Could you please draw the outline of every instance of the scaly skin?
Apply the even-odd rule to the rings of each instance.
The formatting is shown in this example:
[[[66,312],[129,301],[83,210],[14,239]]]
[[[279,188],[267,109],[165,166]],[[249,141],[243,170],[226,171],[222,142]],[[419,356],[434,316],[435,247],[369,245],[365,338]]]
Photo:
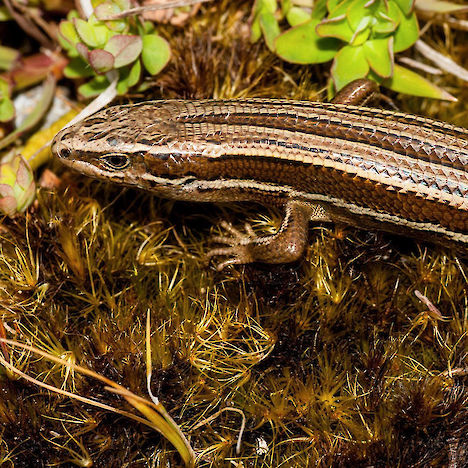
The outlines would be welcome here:
[[[228,255],[228,260],[220,265],[258,261],[277,263],[293,261],[301,255],[307,240],[307,223],[309,219],[344,222],[361,228],[374,229],[466,246],[468,242],[468,130],[417,116],[344,104],[264,99],[243,100],[153,101],[108,108],[60,132],[54,140],[53,151],[65,164],[90,176],[148,190],[162,197],[203,202],[230,201],[248,201],[285,206],[286,217],[277,235],[258,238],[250,230],[246,235],[228,227],[229,236],[216,239],[229,246],[212,251],[209,255]],[[343,101],[362,100],[361,91],[339,97]]]

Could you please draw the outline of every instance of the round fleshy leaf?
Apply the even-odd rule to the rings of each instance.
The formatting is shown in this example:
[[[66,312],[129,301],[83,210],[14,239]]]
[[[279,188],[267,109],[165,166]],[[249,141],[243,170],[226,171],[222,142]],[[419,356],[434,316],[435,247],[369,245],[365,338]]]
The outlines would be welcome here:
[[[81,57],[87,62],[88,62],[89,51],[88,47],[84,44],[83,43],[80,43],[76,44],[76,49]]]
[[[389,3],[387,8],[384,3],[377,13],[375,17],[375,23],[373,27],[374,33],[381,34],[390,34],[396,30],[400,23],[403,15],[401,11],[398,6],[394,3]]]
[[[155,34],[151,34],[143,36],[142,43],[143,46],[141,56],[145,68],[151,75],[155,75],[163,69],[170,59],[170,47],[166,40]]]
[[[277,0],[257,0],[255,4],[255,12],[258,13],[263,10],[271,13],[275,13],[278,8],[278,5]]]
[[[90,64],[97,73],[104,73],[111,70],[114,66],[114,61],[115,63],[114,57],[111,53],[105,50],[99,49],[95,49],[90,51],[88,55],[88,59]]]
[[[128,28],[128,24],[125,19],[109,20],[105,19],[122,12],[116,3],[106,2],[99,5],[95,8],[94,13],[97,19],[101,21],[105,21],[105,26],[114,32],[121,33],[125,32]]]
[[[252,22],[250,40],[253,43],[257,42],[260,39],[262,35],[262,31],[260,25],[260,21],[258,17]]]
[[[65,77],[72,79],[87,77],[95,75],[92,69],[87,62],[84,61],[82,57],[77,57],[72,59],[71,59],[67,66],[65,67],[64,72]]]
[[[119,7],[121,11],[125,11],[131,8],[131,4],[130,0],[113,0],[118,6]]]
[[[328,18],[331,19],[345,15],[347,10],[349,6],[349,0],[328,0],[327,3],[327,8],[329,13]]]
[[[326,16],[328,12],[327,7],[327,0],[316,0],[313,5],[312,14],[311,19],[316,19],[320,21]]]
[[[15,109],[13,103],[9,97],[5,96],[0,99],[0,122],[7,122],[11,120],[15,117]]]
[[[371,33],[371,28],[368,27],[360,31],[355,31],[350,41],[349,40],[349,44],[354,46],[358,46],[366,42],[369,37]]]
[[[128,89],[133,86],[137,83],[140,77],[141,71],[141,65],[139,60],[137,60],[132,67],[127,66],[119,69],[119,79],[117,85],[117,92],[121,95],[127,93]]]
[[[114,67],[119,68],[127,65],[135,61],[139,56],[142,50],[143,44],[141,37],[134,35],[115,35],[109,39],[104,49],[106,51],[112,54],[115,60]]]
[[[137,84],[140,78],[141,74],[141,64],[140,60],[137,60],[133,65],[130,70],[128,78],[128,83],[129,87],[131,87]]]
[[[29,164],[21,154],[15,154],[3,160],[0,166],[0,211],[7,215],[12,216],[27,209],[35,198],[35,184],[32,170]]]
[[[438,87],[416,73],[395,63],[393,75],[391,78],[382,81],[382,85],[397,92],[423,97],[426,97],[443,100],[456,101],[454,97],[442,89]]]
[[[392,44],[393,40],[392,36],[387,38],[370,40],[365,42],[362,47],[363,47],[368,64],[376,74],[383,78],[387,78],[391,76],[393,71],[393,51]]]
[[[94,97],[98,95],[104,91],[109,86],[109,82],[105,75],[99,75],[94,78],[88,82],[78,87],[78,93],[85,98],[89,98]]]
[[[90,47],[94,48],[98,48],[103,47],[109,38],[110,32],[106,27],[90,20],[86,21],[80,18],[74,18],[74,24],[78,35],[82,41]]]
[[[394,0],[394,1],[398,6],[403,13],[404,15],[408,15],[412,11],[414,6],[415,0]],[[424,0],[425,3],[429,0]]]
[[[301,24],[311,19],[311,13],[309,13],[303,9],[298,7],[294,7],[290,8],[286,15],[286,18],[290,26],[293,27]]]
[[[59,25],[59,36],[65,40],[70,46],[75,46],[80,40],[75,28],[74,24],[70,21],[61,21]]]
[[[357,47],[346,45],[336,55],[332,66],[331,71],[336,90],[338,91],[353,80],[366,77],[369,71],[369,65],[367,61],[363,47],[358,45]]]
[[[328,12],[332,12],[343,0],[327,0],[326,3],[328,11]]]
[[[119,95],[123,95],[127,93],[129,88],[128,81],[126,77],[123,78],[118,80],[116,87],[117,93]]]
[[[375,18],[375,23],[373,27],[374,34],[385,35],[391,34],[395,31],[399,24],[385,16],[379,15]]]
[[[261,10],[263,11],[259,14],[259,23],[265,39],[265,41],[269,49],[274,52],[274,42],[276,38],[280,35],[280,30],[278,22],[274,13],[265,10]]]
[[[120,8],[119,7],[116,3],[112,2],[104,2],[99,5],[94,9],[94,13],[97,19],[101,21],[105,21],[106,19],[107,18],[117,14],[121,12]]]
[[[9,82],[5,79],[0,77],[0,99],[2,99],[6,97],[10,97],[10,86]]]
[[[331,19],[327,19],[318,24],[316,28],[316,33],[321,37],[331,37],[339,39],[345,42],[349,42],[353,39],[354,31],[350,27],[345,15]]]
[[[401,15],[400,25],[394,34],[394,42],[393,47],[395,52],[400,52],[407,49],[411,46],[418,40],[419,34],[419,30],[418,21],[415,13],[414,12],[408,16]]]
[[[321,38],[316,33],[316,27],[319,22],[316,18],[289,30],[279,36],[274,43],[276,54],[285,60],[294,63],[306,64],[313,63],[322,63],[331,60],[335,55],[340,46],[341,42],[333,38]]]
[[[346,17],[351,29],[354,31],[361,31],[367,27],[368,27],[373,17],[373,11],[366,5],[369,3],[368,0],[353,0],[349,6],[346,11]]]
[[[143,36],[145,34],[151,34],[155,33],[156,29],[154,25],[151,21],[144,21],[142,25],[142,32],[139,33],[140,36]]]

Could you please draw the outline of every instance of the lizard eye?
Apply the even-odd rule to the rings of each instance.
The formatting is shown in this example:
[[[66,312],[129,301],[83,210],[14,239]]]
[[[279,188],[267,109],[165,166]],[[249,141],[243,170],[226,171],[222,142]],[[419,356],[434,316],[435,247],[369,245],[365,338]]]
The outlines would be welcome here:
[[[71,150],[66,148],[65,148],[60,151],[59,156],[64,159],[67,159],[71,154]]]
[[[130,164],[130,160],[129,159],[126,155],[120,154],[111,154],[101,158],[101,161],[109,168],[115,170],[120,170],[124,169]]]

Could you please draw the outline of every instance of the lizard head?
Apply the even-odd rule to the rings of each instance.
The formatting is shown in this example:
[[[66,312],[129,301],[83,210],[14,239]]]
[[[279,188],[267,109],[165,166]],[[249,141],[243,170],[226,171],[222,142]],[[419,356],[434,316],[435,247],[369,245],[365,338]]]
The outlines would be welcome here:
[[[150,190],[162,196],[173,198],[177,197],[177,187],[185,181],[183,170],[185,155],[174,149],[172,142],[177,127],[171,120],[172,115],[167,105],[153,105],[140,105],[137,120],[134,110],[137,105],[129,105],[110,107],[61,130],[55,137],[52,144],[52,153],[64,164],[84,174],[95,178]]]

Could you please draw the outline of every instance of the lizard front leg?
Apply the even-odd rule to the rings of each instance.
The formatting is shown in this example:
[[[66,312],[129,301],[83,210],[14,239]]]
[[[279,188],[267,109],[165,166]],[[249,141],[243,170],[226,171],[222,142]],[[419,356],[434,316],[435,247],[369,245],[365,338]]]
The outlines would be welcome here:
[[[246,225],[246,234],[242,233],[227,223],[222,223],[223,228],[228,232],[229,236],[220,236],[213,238],[215,242],[226,245],[226,247],[213,249],[208,253],[208,257],[221,256],[227,256],[228,259],[218,264],[217,269],[221,270],[229,265],[255,262],[274,263],[287,263],[295,261],[300,258],[304,251],[308,238],[308,221],[331,221],[322,206],[297,200],[288,200],[285,206],[285,217],[278,232],[273,235],[260,237],[255,234],[250,226]]]

